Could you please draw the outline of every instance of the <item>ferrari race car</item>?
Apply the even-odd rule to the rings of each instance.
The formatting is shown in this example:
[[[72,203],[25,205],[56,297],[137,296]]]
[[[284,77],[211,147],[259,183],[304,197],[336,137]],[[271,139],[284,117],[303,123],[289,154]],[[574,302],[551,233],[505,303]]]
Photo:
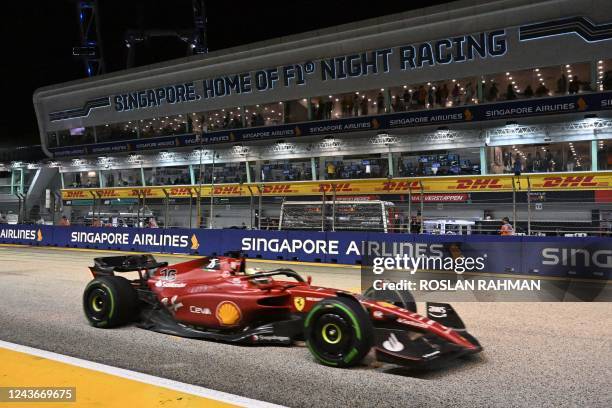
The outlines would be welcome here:
[[[359,364],[373,347],[377,360],[401,365],[424,364],[479,352],[483,349],[477,340],[466,331],[464,324],[450,305],[441,303],[427,303],[427,317],[416,314],[416,304],[410,293],[367,291],[362,295],[340,290],[311,285],[311,278],[304,279],[293,270],[284,268],[267,271],[246,269],[245,259],[238,257],[205,257],[172,265],[156,261],[152,255],[132,255],[96,258],[90,270],[94,277],[85,288],[83,296],[84,312],[91,325],[100,328],[111,328],[133,322],[146,329],[183,337],[243,344],[289,345],[303,339],[316,360],[327,366],[347,367]],[[116,275],[131,272],[135,280]]]

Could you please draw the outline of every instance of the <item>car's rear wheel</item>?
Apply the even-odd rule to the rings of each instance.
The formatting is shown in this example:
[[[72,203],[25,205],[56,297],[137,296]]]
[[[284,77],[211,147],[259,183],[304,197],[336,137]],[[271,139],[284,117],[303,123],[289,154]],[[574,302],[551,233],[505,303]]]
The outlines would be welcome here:
[[[359,364],[372,347],[373,341],[373,328],[369,316],[363,308],[355,299],[339,297],[322,300],[310,311],[305,320],[305,338],[307,346],[315,358],[324,365],[339,367],[347,367]]]
[[[398,307],[403,308],[412,312],[417,312],[417,306],[414,297],[410,291],[406,290],[375,290],[373,286],[363,292],[363,296],[369,299],[388,302]]]
[[[83,296],[83,306],[86,317],[92,326],[100,328],[109,328],[116,327],[131,322],[137,317],[138,311],[138,300],[136,292],[130,282],[126,278],[115,276],[103,276],[93,280],[86,286]]]

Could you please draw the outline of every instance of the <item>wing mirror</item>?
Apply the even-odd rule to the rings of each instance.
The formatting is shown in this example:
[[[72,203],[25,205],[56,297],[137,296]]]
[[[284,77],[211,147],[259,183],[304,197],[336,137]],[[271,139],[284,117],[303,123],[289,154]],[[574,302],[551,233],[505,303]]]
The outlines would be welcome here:
[[[311,286],[312,280],[312,276],[308,275],[307,278],[307,280],[306,280],[309,286],[310,284]]]

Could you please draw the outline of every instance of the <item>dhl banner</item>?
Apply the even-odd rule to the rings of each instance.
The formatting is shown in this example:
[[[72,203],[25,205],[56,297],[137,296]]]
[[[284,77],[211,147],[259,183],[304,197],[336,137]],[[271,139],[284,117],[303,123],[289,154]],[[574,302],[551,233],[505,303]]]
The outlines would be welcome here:
[[[313,181],[261,183],[227,184],[192,186],[166,186],[66,189],[62,190],[62,200],[116,199],[144,197],[148,199],[179,198],[198,197],[198,191],[200,197],[220,196],[224,197],[275,196],[319,196],[323,194],[343,196],[366,195],[438,193],[497,192],[519,191],[517,192],[536,191],[607,190],[612,190],[612,172],[596,172],[591,173],[564,173],[534,174],[517,176],[503,175],[409,178]]]

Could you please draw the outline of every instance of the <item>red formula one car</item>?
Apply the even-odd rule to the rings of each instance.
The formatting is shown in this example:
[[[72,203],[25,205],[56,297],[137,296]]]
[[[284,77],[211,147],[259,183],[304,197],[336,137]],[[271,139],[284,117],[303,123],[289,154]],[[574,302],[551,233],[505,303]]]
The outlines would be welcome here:
[[[184,337],[244,344],[272,344],[289,345],[298,340],[304,340],[317,361],[329,366],[346,367],[359,364],[373,347],[378,360],[404,365],[428,363],[482,351],[479,342],[466,331],[463,323],[449,304],[427,303],[427,317],[416,314],[416,305],[411,296],[396,292],[383,294],[368,290],[364,295],[312,285],[310,277],[306,280],[293,270],[284,268],[269,271],[245,270],[245,259],[230,257],[206,257],[169,266],[166,262],[158,262],[150,255],[98,257],[90,269],[94,278],[84,289],[83,304],[86,317],[93,326],[107,329],[137,320],[142,328]],[[131,281],[115,273],[138,272],[138,277]]]

